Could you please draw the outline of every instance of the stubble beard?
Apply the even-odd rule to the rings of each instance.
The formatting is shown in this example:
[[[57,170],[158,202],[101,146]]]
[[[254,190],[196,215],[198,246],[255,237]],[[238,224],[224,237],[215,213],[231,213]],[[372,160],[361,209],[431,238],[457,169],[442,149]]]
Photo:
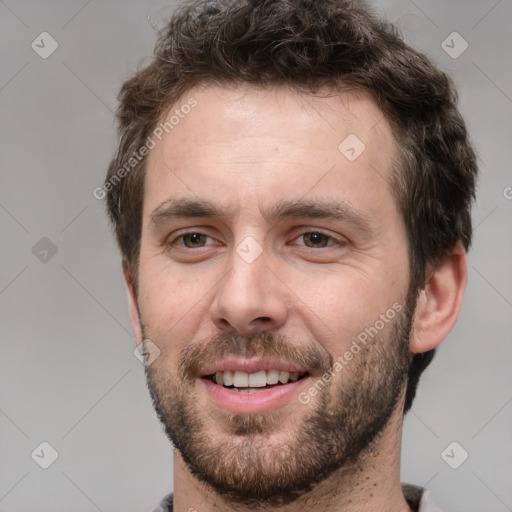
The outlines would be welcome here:
[[[299,363],[321,375],[332,366],[329,356],[314,345],[299,349],[291,341],[264,331],[244,338],[234,333],[225,333],[205,343],[189,346],[183,354],[177,375],[171,374],[158,359],[145,369],[148,386],[155,409],[167,435],[193,475],[228,502],[242,504],[248,508],[270,508],[291,504],[337,472],[344,481],[351,481],[361,467],[365,454],[376,449],[376,441],[386,426],[402,395],[411,359],[409,344],[414,305],[409,299],[402,313],[396,317],[390,329],[386,329],[371,339],[353,359],[305,406],[298,401],[284,414],[284,408],[261,414],[231,414],[217,409],[205,410],[197,404],[194,372],[201,363],[227,355],[276,356]],[[299,421],[289,421],[299,408],[304,410]]]

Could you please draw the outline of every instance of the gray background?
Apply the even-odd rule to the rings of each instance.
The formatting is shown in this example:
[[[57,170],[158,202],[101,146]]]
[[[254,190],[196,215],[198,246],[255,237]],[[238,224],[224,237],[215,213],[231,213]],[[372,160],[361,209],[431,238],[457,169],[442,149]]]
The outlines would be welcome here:
[[[118,254],[105,216],[103,201],[93,198],[92,190],[100,185],[115,144],[113,116],[118,88],[144,57],[151,55],[157,29],[173,9],[164,1],[30,1],[0,0],[0,164],[2,169],[0,195],[1,256],[0,275],[1,355],[0,366],[0,510],[6,512],[149,511],[172,487],[172,449],[151,407],[141,364],[135,357]],[[431,55],[459,84],[460,104],[480,156],[481,174],[477,204],[474,211],[475,241],[469,259],[469,283],[460,320],[443,345],[423,380],[413,410],[405,419],[402,480],[428,486],[444,511],[493,512],[512,510],[511,373],[512,288],[511,253],[512,176],[510,172],[512,101],[510,60],[512,1],[389,0],[378,3],[378,9],[399,24],[407,40]],[[48,31],[60,46],[48,59],[42,59],[30,46],[42,31]],[[58,452],[58,459],[47,469],[40,468],[30,455],[45,440]],[[455,30],[470,44],[467,50],[455,60],[440,45]],[[452,469],[440,455],[453,440],[461,445],[447,451],[452,465],[467,451],[470,457],[457,469]],[[447,40],[453,52],[461,49],[461,39]],[[48,242],[46,236],[58,251],[53,255]]]

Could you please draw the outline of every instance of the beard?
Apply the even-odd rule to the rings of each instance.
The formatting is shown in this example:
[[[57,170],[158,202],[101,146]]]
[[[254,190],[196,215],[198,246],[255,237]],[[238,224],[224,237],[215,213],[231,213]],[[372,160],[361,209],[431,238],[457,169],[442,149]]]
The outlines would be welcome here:
[[[219,360],[228,355],[264,358],[276,357],[308,370],[310,376],[321,377],[335,363],[317,342],[299,346],[292,340],[264,331],[247,336],[226,332],[203,343],[191,344],[180,354],[178,371],[175,375],[165,367],[165,357],[160,357],[145,368],[147,382],[154,407],[167,435],[194,476],[228,502],[242,504],[248,508],[271,508],[292,503],[311,491],[316,485],[339,472],[339,481],[347,482],[361,471],[365,454],[377,451],[376,442],[400,402],[406,382],[411,359],[409,342],[415,303],[409,295],[405,308],[388,326],[376,335],[338,372],[333,372],[331,381],[322,383],[322,387],[307,405],[300,402],[259,414],[236,414],[200,404],[196,392],[201,365]],[[300,407],[304,410],[298,421],[288,419],[291,414],[296,415]],[[164,346],[158,340],[152,339],[158,346]],[[318,379],[312,378],[311,385]]]

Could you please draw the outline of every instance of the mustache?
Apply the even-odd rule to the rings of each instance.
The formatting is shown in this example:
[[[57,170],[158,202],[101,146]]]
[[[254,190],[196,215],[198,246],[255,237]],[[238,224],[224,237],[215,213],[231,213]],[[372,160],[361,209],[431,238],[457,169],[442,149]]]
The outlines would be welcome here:
[[[204,342],[200,342],[188,345],[180,354],[180,363],[178,369],[178,377],[182,380],[193,380],[200,375],[204,366],[208,364],[218,362],[229,356],[264,359],[278,359],[289,363],[294,366],[306,369],[312,376],[321,375],[332,366],[329,354],[318,345],[311,344],[299,345],[294,341],[284,336],[265,331],[261,331],[248,335],[243,335],[233,332],[224,332]]]

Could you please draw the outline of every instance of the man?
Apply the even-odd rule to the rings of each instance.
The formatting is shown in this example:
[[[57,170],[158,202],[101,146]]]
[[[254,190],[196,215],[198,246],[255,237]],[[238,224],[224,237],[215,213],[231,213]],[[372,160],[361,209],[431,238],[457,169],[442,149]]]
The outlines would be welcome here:
[[[380,511],[436,510],[425,490],[400,483],[400,448],[403,414],[411,407],[420,375],[457,319],[466,282],[466,254],[471,238],[470,211],[475,189],[476,165],[451,82],[429,59],[407,46],[393,29],[365,9],[340,0],[294,1],[205,0],[182,7],[159,36],[154,61],[122,86],[118,115],[120,142],[105,183],[109,211],[120,246],[135,338],[146,356],[146,377],[156,411],[174,447],[174,492],[163,499],[158,511]]]

